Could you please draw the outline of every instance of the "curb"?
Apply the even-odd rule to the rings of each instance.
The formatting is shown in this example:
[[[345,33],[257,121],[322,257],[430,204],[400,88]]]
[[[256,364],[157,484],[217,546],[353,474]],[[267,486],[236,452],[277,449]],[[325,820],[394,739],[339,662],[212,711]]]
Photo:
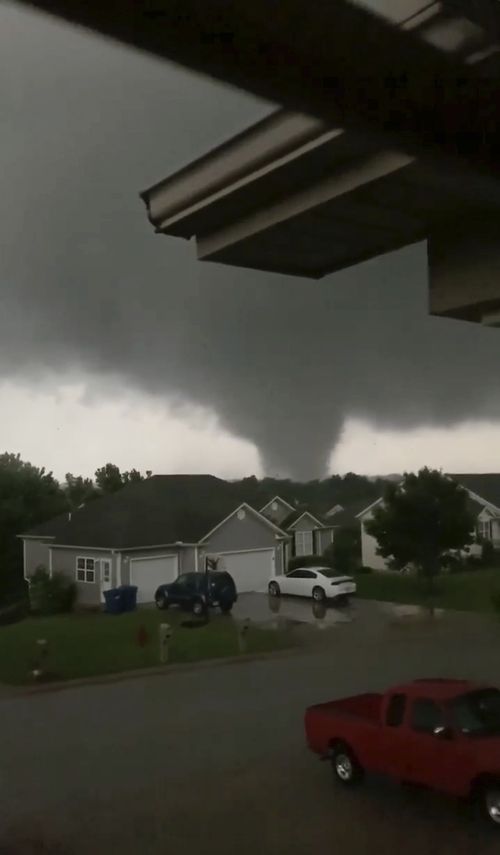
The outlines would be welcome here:
[[[241,654],[229,657],[222,657],[183,663],[174,663],[169,665],[155,666],[148,668],[139,668],[128,671],[70,680],[49,682],[44,684],[16,687],[11,687],[7,684],[1,684],[0,689],[0,702],[27,697],[70,690],[88,686],[111,684],[158,676],[166,677],[181,673],[218,667],[228,666],[288,657],[298,652],[302,653],[306,652],[303,648],[296,645],[283,650],[259,653]]]

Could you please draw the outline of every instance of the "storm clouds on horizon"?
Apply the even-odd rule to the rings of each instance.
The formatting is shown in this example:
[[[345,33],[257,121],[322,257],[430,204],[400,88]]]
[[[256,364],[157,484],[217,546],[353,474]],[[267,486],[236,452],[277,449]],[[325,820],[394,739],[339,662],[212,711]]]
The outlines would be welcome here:
[[[500,420],[499,331],[427,316],[426,246],[417,245],[316,282],[197,262],[192,244],[153,235],[138,193],[272,109],[248,96],[14,6],[0,8],[2,134],[0,292],[0,379],[42,382],[44,377],[83,373],[93,377],[93,395],[106,397],[110,376],[124,388],[152,394],[172,403],[202,405],[215,411],[223,428],[258,445],[266,471],[306,478],[322,474],[345,421],[353,418],[392,428],[453,425],[470,419]]]

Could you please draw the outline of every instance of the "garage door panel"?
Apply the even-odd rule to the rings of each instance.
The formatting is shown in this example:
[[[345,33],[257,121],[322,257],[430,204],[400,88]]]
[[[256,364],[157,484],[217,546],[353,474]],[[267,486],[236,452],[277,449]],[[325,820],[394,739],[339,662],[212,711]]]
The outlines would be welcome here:
[[[178,574],[178,559],[176,555],[169,555],[160,557],[150,558],[132,559],[130,563],[130,580],[132,585],[136,585],[138,589],[137,594],[137,603],[148,603],[154,601],[154,595],[159,585],[166,584],[175,580]]]
[[[267,591],[270,578],[274,575],[274,549],[269,550],[243,551],[220,554],[223,569],[230,573],[235,582],[238,593]]]

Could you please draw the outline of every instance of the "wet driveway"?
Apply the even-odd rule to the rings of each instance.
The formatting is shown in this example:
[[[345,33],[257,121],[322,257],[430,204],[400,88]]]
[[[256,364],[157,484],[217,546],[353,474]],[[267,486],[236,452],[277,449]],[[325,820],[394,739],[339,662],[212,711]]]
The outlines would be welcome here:
[[[441,622],[449,617],[441,610],[431,611],[424,607],[364,600],[353,598],[345,605],[338,605],[318,603],[306,598],[282,596],[275,598],[263,593],[248,593],[240,595],[232,613],[237,620],[248,619],[263,626],[302,625],[319,630],[330,629],[350,624],[373,628],[389,625],[406,625],[425,622]]]

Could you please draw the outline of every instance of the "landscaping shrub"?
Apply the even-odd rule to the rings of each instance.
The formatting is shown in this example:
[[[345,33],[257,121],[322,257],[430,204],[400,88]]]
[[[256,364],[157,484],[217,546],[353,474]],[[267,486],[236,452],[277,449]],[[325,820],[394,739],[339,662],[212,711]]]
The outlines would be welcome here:
[[[482,545],[482,562],[484,566],[489,567],[500,567],[500,552],[497,548],[496,550],[491,542],[492,541],[484,540],[481,545]]]
[[[296,569],[306,567],[330,566],[330,563],[325,556],[317,555],[310,555],[306,556],[295,556],[289,559],[287,568],[287,572],[290,572]]]
[[[355,571],[358,574],[370,574],[374,572],[372,568],[370,566],[362,565],[358,567],[357,567]]]
[[[329,565],[335,568],[339,573],[348,574],[355,572],[361,562],[361,542],[360,529],[346,526],[335,530],[333,543],[327,547],[324,553],[324,557]]]
[[[30,580],[29,594],[31,610],[36,613],[45,615],[72,611],[76,598],[76,585],[61,573],[54,573],[51,577],[44,567],[38,567]]]

